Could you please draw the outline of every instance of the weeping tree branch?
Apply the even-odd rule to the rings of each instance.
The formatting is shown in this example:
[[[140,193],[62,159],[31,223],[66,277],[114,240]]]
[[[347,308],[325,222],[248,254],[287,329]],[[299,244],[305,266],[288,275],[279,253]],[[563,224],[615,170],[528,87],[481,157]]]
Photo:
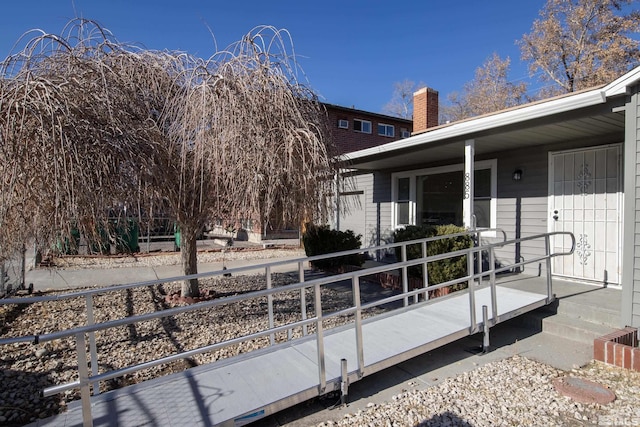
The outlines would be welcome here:
[[[339,167],[328,134],[326,113],[309,86],[298,81],[301,72],[293,54],[293,44],[288,32],[270,27],[257,27],[235,44],[205,60],[182,52],[152,51],[119,43],[109,31],[88,20],[79,19],[69,22],[61,37],[42,33],[27,42],[23,50],[0,63],[0,168],[3,175],[0,199],[0,256],[5,256],[32,237],[49,244],[75,227],[86,236],[96,236],[101,229],[110,230],[109,216],[119,206],[135,206],[138,212],[150,212],[151,206],[163,206],[180,227],[184,273],[197,273],[195,240],[204,225],[213,218],[256,219],[267,223],[276,213],[283,221],[324,220],[330,208],[327,195],[335,194],[333,177]],[[182,296],[199,295],[197,281],[184,283]]]

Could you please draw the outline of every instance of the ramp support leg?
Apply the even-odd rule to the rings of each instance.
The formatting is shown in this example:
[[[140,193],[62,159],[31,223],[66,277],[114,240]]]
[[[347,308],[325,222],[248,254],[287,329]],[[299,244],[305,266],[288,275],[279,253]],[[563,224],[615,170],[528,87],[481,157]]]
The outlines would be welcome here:
[[[489,331],[490,329],[488,315],[488,307],[484,304],[482,308],[483,312],[483,333],[484,331],[483,342],[482,353],[488,353],[489,351],[490,344]]]
[[[341,360],[341,403],[343,406],[346,404],[346,400],[348,395],[348,387],[349,385],[348,382],[347,361],[344,357]]]

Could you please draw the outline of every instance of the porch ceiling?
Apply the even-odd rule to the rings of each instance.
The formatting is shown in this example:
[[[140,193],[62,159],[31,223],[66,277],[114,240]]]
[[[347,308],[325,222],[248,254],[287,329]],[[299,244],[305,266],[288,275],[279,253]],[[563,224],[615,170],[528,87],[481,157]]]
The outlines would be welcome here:
[[[578,117],[566,117],[552,121],[548,118],[527,123],[520,123],[467,134],[456,138],[434,138],[421,144],[373,154],[349,160],[352,168],[360,170],[387,170],[400,169],[447,160],[463,159],[464,155],[464,140],[475,139],[475,155],[477,156],[498,152],[571,141],[597,141],[603,143],[621,142],[624,138],[625,112],[611,112],[610,108],[608,112]]]

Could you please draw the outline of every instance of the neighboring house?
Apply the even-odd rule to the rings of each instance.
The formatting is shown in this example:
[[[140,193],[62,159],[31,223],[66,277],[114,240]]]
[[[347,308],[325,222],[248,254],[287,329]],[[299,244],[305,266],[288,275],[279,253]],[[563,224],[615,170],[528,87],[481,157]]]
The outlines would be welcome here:
[[[330,134],[339,154],[343,154],[392,142],[410,136],[413,129],[412,121],[395,117],[324,103],[326,109]],[[267,228],[259,220],[246,220],[231,227],[224,221],[220,220],[212,224],[211,231],[212,235],[233,236],[240,240],[246,240],[259,243],[267,241],[299,238],[300,224],[281,224],[274,220]],[[360,196],[359,191],[351,192],[340,193],[346,205],[360,206],[356,201]]]
[[[345,154],[351,152],[378,146],[409,137],[413,130],[413,122],[409,120],[329,104],[325,104],[333,139],[339,154]],[[351,230],[363,236],[363,244],[365,235],[364,202],[367,195],[364,189],[356,188],[347,187],[341,189],[337,201],[337,212],[342,212],[342,215],[336,215],[331,225],[340,231]]]
[[[418,115],[420,107],[414,104],[414,135],[409,138],[347,154],[358,191],[363,193],[361,209],[342,216],[338,222],[353,221],[353,216],[363,222],[364,246],[386,243],[395,229],[410,224],[452,223],[469,227],[502,228],[510,239],[554,231],[572,231],[577,241],[574,256],[557,258],[552,268],[555,275],[581,281],[622,287],[621,326],[640,326],[640,215],[636,212],[640,207],[640,67],[607,85],[466,120],[429,128],[425,116],[433,116],[433,102],[427,102],[428,114]],[[543,255],[544,248],[524,241],[512,252],[499,252],[501,259],[511,262]],[[559,240],[553,243],[555,249],[563,249],[569,243]],[[424,106],[418,92],[415,101]]]
[[[413,129],[413,121],[399,118],[330,104],[324,104],[326,108],[332,137],[339,154],[343,154],[373,147],[409,137]]]

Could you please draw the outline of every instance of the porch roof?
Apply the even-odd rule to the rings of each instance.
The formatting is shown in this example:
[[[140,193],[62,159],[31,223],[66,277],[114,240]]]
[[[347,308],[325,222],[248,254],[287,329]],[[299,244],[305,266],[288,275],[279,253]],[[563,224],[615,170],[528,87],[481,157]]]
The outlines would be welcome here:
[[[625,117],[623,108],[628,88],[640,80],[640,67],[637,67],[610,84],[584,91],[529,104],[470,119],[442,125],[407,138],[367,149],[349,153],[344,156],[353,170],[395,170],[451,159],[462,159],[464,155],[464,141],[471,139],[475,140],[475,156],[497,152],[518,149],[531,146],[552,144],[556,142],[596,140],[601,143],[621,142],[624,138]]]

